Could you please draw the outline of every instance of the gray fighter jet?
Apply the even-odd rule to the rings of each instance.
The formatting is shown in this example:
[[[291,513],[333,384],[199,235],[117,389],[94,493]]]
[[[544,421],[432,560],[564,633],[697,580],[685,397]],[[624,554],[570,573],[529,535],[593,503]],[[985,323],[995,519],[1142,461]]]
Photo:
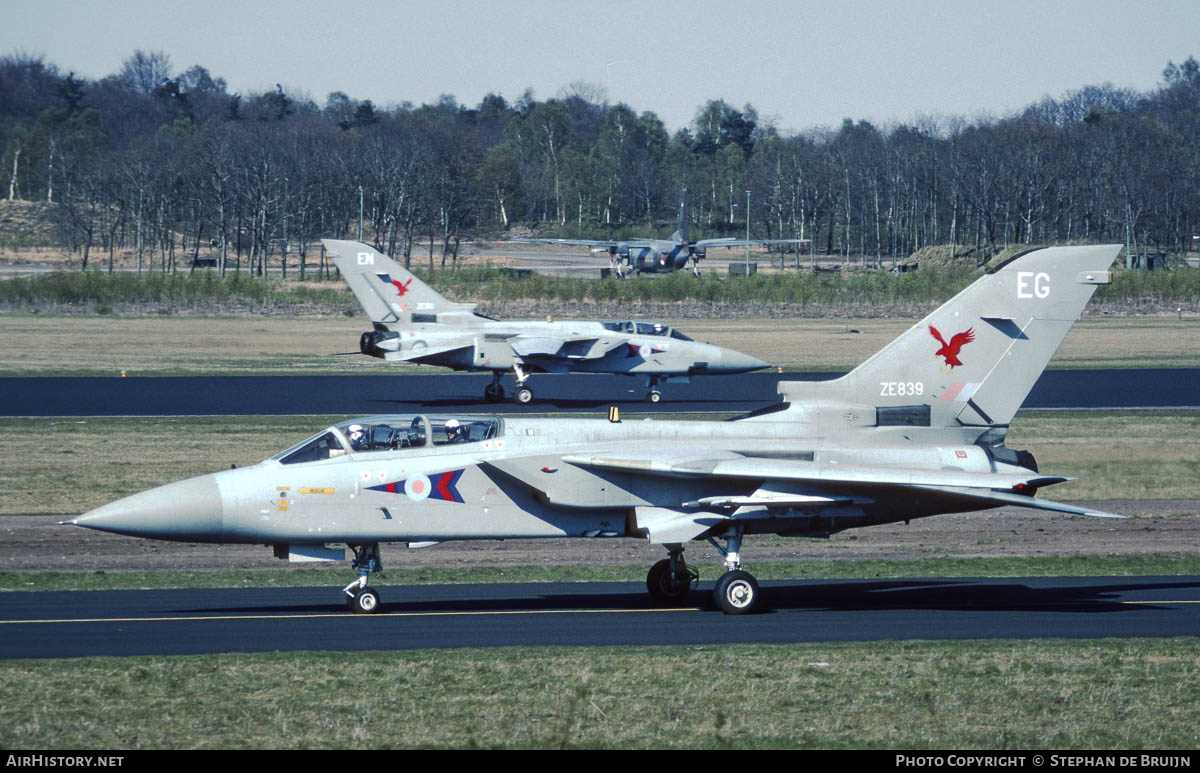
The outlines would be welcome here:
[[[490,403],[504,398],[501,377],[511,371],[517,380],[513,396],[518,403],[531,403],[534,394],[528,384],[532,372],[579,372],[646,376],[647,400],[657,403],[662,397],[658,385],[664,381],[688,381],[692,375],[738,374],[766,367],[767,363],[740,352],[696,341],[665,324],[632,320],[608,322],[584,321],[499,321],[475,313],[475,304],[456,303],[445,299],[404,268],[367,244],[352,241],[322,240],[375,327],[360,337],[360,353],[388,360],[443,366],[457,370],[490,371],[494,377],[483,393]]]
[[[350,608],[364,614],[380,609],[380,596],[366,581],[380,566],[380,543],[403,542],[413,549],[452,540],[569,537],[597,539],[629,536],[662,546],[668,554],[647,573],[648,592],[659,604],[683,603],[698,579],[683,557],[685,544],[706,539],[721,553],[727,570],[714,585],[715,605],[730,614],[750,612],[760,604],[756,579],[740,567],[743,536],[757,534],[824,537],[843,530],[940,514],[1013,505],[1075,515],[1120,517],[1035,496],[1037,490],[1068,479],[1039,471],[1031,453],[1005,447],[1006,428],[1097,286],[1109,282],[1109,268],[1121,245],[1047,248],[1026,253],[996,267],[846,376],[828,382],[782,382],[780,404],[730,422],[590,419],[517,419],[465,416],[380,416],[339,422],[256,466],[218,472],[143,492],[93,510],[70,523],[94,529],[156,539],[272,545],[279,558],[337,558],[331,542],[349,545],[359,578],[344,589]]]
[[[535,238],[504,238],[502,242],[552,244],[589,247],[595,250],[609,253],[610,265],[618,276],[626,276],[631,273],[666,273],[683,268],[691,261],[694,274],[699,275],[699,261],[703,259],[710,248],[728,248],[760,245],[785,244],[797,245],[808,244],[810,240],[792,239],[755,239],[715,238],[696,240],[688,240],[684,201],[681,201],[677,229],[668,239],[638,238],[619,240],[598,240]]]

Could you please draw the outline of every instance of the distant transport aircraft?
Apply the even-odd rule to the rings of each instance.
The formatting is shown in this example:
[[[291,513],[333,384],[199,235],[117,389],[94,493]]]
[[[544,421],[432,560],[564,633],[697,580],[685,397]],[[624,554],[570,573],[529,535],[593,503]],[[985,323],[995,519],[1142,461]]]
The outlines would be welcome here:
[[[781,382],[781,403],[734,421],[519,419],[478,416],[379,416],[341,421],[252,467],[220,471],[136,494],[91,511],[68,523],[117,534],[192,542],[269,544],[280,558],[315,560],[345,558],[332,542],[350,546],[358,578],[344,589],[347,605],[357,613],[377,612],[381,598],[367,578],[381,567],[379,544],[399,541],[415,549],[453,540],[569,537],[591,539],[633,537],[662,547],[668,554],[648,571],[647,588],[656,603],[684,604],[699,577],[683,558],[685,543],[707,540],[723,556],[726,569],[712,589],[715,606],[733,615],[760,608],[759,583],[741,566],[743,536],[759,534],[822,538],[846,529],[1011,505],[1076,515],[1118,517],[1085,507],[1036,497],[1037,490],[1068,479],[1039,471],[1032,454],[1005,446],[1008,424],[1098,285],[1109,282],[1109,268],[1121,245],[1037,249],[1000,264],[850,373],[826,382]]]
[[[684,268],[691,260],[693,272],[699,276],[699,261],[705,257],[708,249],[716,247],[727,248],[761,245],[786,244],[796,245],[807,244],[810,240],[792,239],[753,239],[715,238],[696,240],[688,240],[685,203],[681,200],[677,229],[668,239],[644,238],[637,237],[623,240],[597,240],[538,238],[504,238],[503,242],[553,244],[590,247],[595,251],[607,251],[610,257],[610,264],[618,276],[627,276],[630,272],[649,273],[665,273]]]
[[[517,379],[513,399],[522,404],[531,402],[534,394],[528,383],[533,372],[563,373],[572,372],[619,374],[646,377],[648,401],[658,402],[662,395],[658,385],[667,380],[689,380],[691,376],[736,374],[767,367],[767,363],[737,351],[696,341],[665,324],[632,320],[607,322],[589,321],[502,321],[475,314],[475,304],[449,302],[397,263],[365,243],[323,239],[323,243],[375,327],[360,337],[360,353],[390,361],[435,365],[459,370],[492,372],[493,379],[484,392],[485,399],[495,403],[505,397],[500,378],[511,371]]]

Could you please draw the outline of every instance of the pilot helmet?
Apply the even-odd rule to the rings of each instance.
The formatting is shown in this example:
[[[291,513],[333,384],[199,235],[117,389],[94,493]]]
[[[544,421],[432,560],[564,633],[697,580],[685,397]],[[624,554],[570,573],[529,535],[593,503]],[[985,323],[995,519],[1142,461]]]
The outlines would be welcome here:
[[[356,445],[362,442],[365,436],[364,426],[358,424],[353,424],[348,427],[348,436],[352,445]]]
[[[457,439],[459,433],[461,429],[460,422],[456,419],[451,419],[447,420],[444,426],[447,437],[452,440]]]

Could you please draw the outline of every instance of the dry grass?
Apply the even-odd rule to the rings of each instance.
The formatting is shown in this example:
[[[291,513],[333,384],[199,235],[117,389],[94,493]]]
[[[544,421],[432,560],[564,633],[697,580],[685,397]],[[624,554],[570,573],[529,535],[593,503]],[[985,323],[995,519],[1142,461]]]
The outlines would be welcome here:
[[[0,375],[18,376],[82,375],[115,376],[126,370],[128,375],[223,375],[242,374],[271,375],[327,373],[396,372],[387,363],[361,355],[334,357],[335,352],[357,351],[359,335],[370,327],[366,320],[341,318],[188,317],[55,317],[0,315]]]
[[[398,367],[431,374],[445,370],[394,365],[359,355],[334,358],[333,353],[356,351],[360,334],[370,327],[365,317],[283,318],[246,315],[235,317],[181,316],[130,317],[0,314],[0,376],[97,375],[179,375],[395,373]],[[838,319],[666,320],[692,337],[736,349],[789,369],[842,371],[856,366],[913,324],[914,320]],[[1200,320],[1189,318],[1138,317],[1086,319],[1075,325],[1051,367],[1092,368],[1131,367],[1195,367],[1200,365]]]
[[[0,434],[9,440],[12,454],[0,469],[0,489],[7,492],[0,514],[73,515],[146,488],[221,469],[257,463],[338,419],[331,417],[259,417],[247,418],[157,417],[153,418],[0,420]]]
[[[1084,413],[1024,413],[1015,421],[1007,441],[1009,448],[1030,448],[1034,453],[1041,469],[1077,478],[1074,482],[1056,486],[1048,497],[1066,500],[1140,499],[1192,499],[1200,493],[1200,415],[1195,412],[1163,413]]]
[[[0,746],[11,749],[316,748],[758,748],[1006,749],[1196,749],[1200,724],[1195,692],[1200,676],[1196,639],[1173,640],[992,642],[890,642],[664,648],[499,649],[408,652],[277,654],[7,662],[0,665]]]

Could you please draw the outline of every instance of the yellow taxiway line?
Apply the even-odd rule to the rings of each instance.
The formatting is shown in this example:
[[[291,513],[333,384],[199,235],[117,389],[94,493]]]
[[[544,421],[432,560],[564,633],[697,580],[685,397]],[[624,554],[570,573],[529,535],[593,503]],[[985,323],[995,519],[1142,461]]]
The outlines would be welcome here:
[[[669,612],[702,611],[702,607],[683,607],[679,608],[638,609],[584,609],[472,611],[452,612],[406,612],[363,614],[354,615],[346,612],[311,614],[273,615],[242,615],[106,618],[0,620],[0,624],[111,623],[206,621],[247,620],[282,620],[332,618],[345,619],[361,619],[395,617],[489,616],[550,614],[655,613]]]
[[[287,620],[333,618],[344,619],[363,619],[397,617],[500,616],[517,615],[572,614],[595,614],[614,613],[621,614],[687,612],[703,611],[704,607],[666,607],[649,609],[576,609],[447,611],[425,612],[386,612],[354,615],[346,612],[280,615],[217,615],[193,616],[137,617],[0,620],[0,625],[37,624],[163,622],[257,620]],[[1136,601],[1102,602],[1129,605],[1160,605],[1164,606],[1200,604],[1200,600],[1141,600]],[[1074,602],[1060,602],[1048,606],[1061,606]]]

